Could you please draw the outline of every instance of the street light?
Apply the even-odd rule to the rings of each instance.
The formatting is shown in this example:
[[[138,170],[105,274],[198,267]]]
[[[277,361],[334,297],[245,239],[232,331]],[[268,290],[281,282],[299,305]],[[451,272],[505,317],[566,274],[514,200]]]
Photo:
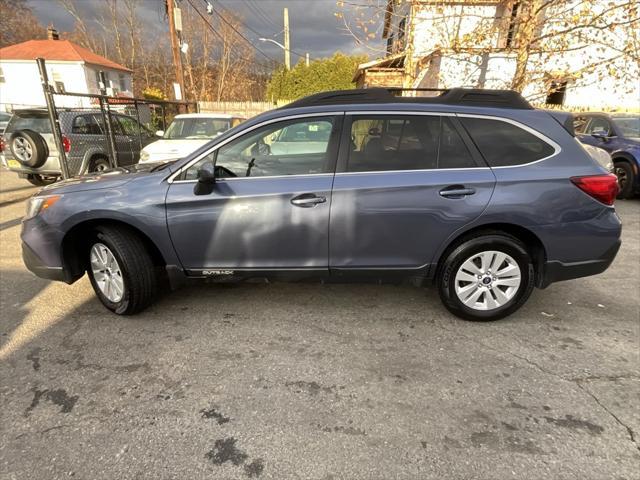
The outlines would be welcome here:
[[[290,70],[290,58],[289,49],[284,45],[272,39],[264,38],[263,39],[262,37],[258,39],[263,42],[269,42],[274,44],[284,50],[285,54],[285,66],[287,70]]]
[[[282,44],[272,39],[264,38],[259,38],[259,41],[266,42],[270,42],[275,44],[281,48],[281,49],[286,50],[286,47]]]

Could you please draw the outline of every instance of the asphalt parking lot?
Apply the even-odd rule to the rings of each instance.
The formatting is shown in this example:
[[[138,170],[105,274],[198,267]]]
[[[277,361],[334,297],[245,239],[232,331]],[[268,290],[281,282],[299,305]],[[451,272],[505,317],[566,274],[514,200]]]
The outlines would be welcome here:
[[[137,317],[125,318],[109,314],[94,297],[87,277],[70,286],[40,280],[25,270],[20,257],[19,231],[25,200],[37,190],[7,171],[0,174],[0,479],[99,479],[302,478],[317,479],[368,478],[640,479],[640,199],[616,204],[624,223],[623,247],[611,269],[599,276],[556,284],[544,291],[536,290],[527,305],[512,317],[491,324],[471,323],[455,319],[441,306],[435,289],[423,290],[407,286],[287,284],[194,285],[176,291]]]

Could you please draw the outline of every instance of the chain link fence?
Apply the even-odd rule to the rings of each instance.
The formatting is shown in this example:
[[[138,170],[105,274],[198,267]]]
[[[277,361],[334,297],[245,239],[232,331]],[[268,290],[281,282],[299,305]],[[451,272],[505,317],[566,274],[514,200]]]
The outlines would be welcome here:
[[[65,151],[68,173],[71,177],[79,173],[100,171],[115,167],[132,165],[140,160],[140,151],[147,145],[157,139],[156,131],[164,131],[178,113],[192,113],[197,111],[197,103],[161,101],[121,97],[111,97],[103,95],[64,93],[54,93],[52,97],[56,115],[59,121],[61,137],[60,141]]]

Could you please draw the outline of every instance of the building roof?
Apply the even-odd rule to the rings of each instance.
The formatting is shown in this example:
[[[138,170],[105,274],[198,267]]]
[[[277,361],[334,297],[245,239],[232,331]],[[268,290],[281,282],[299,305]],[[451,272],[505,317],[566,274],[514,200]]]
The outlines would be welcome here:
[[[352,82],[356,82],[362,73],[367,70],[372,69],[381,68],[385,68],[396,69],[404,67],[404,61],[407,53],[401,52],[401,53],[383,58],[363,63],[358,65],[357,69],[353,77]]]
[[[0,60],[34,60],[37,58],[43,58],[50,61],[61,61],[82,62],[89,64],[127,72],[131,72],[131,70],[115,62],[94,53],[89,50],[67,40],[32,40],[2,48],[0,50]]]

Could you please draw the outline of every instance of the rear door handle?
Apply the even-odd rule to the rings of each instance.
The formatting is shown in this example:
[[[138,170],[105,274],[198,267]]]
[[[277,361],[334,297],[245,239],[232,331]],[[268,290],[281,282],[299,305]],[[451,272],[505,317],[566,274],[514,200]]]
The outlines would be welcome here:
[[[308,208],[313,207],[318,204],[325,203],[327,198],[323,196],[317,196],[311,193],[306,193],[297,196],[291,199],[291,204],[300,207],[304,208]]]
[[[475,194],[476,190],[473,188],[468,188],[461,185],[452,185],[440,190],[439,194],[443,197],[448,198],[462,198],[466,196]]]

